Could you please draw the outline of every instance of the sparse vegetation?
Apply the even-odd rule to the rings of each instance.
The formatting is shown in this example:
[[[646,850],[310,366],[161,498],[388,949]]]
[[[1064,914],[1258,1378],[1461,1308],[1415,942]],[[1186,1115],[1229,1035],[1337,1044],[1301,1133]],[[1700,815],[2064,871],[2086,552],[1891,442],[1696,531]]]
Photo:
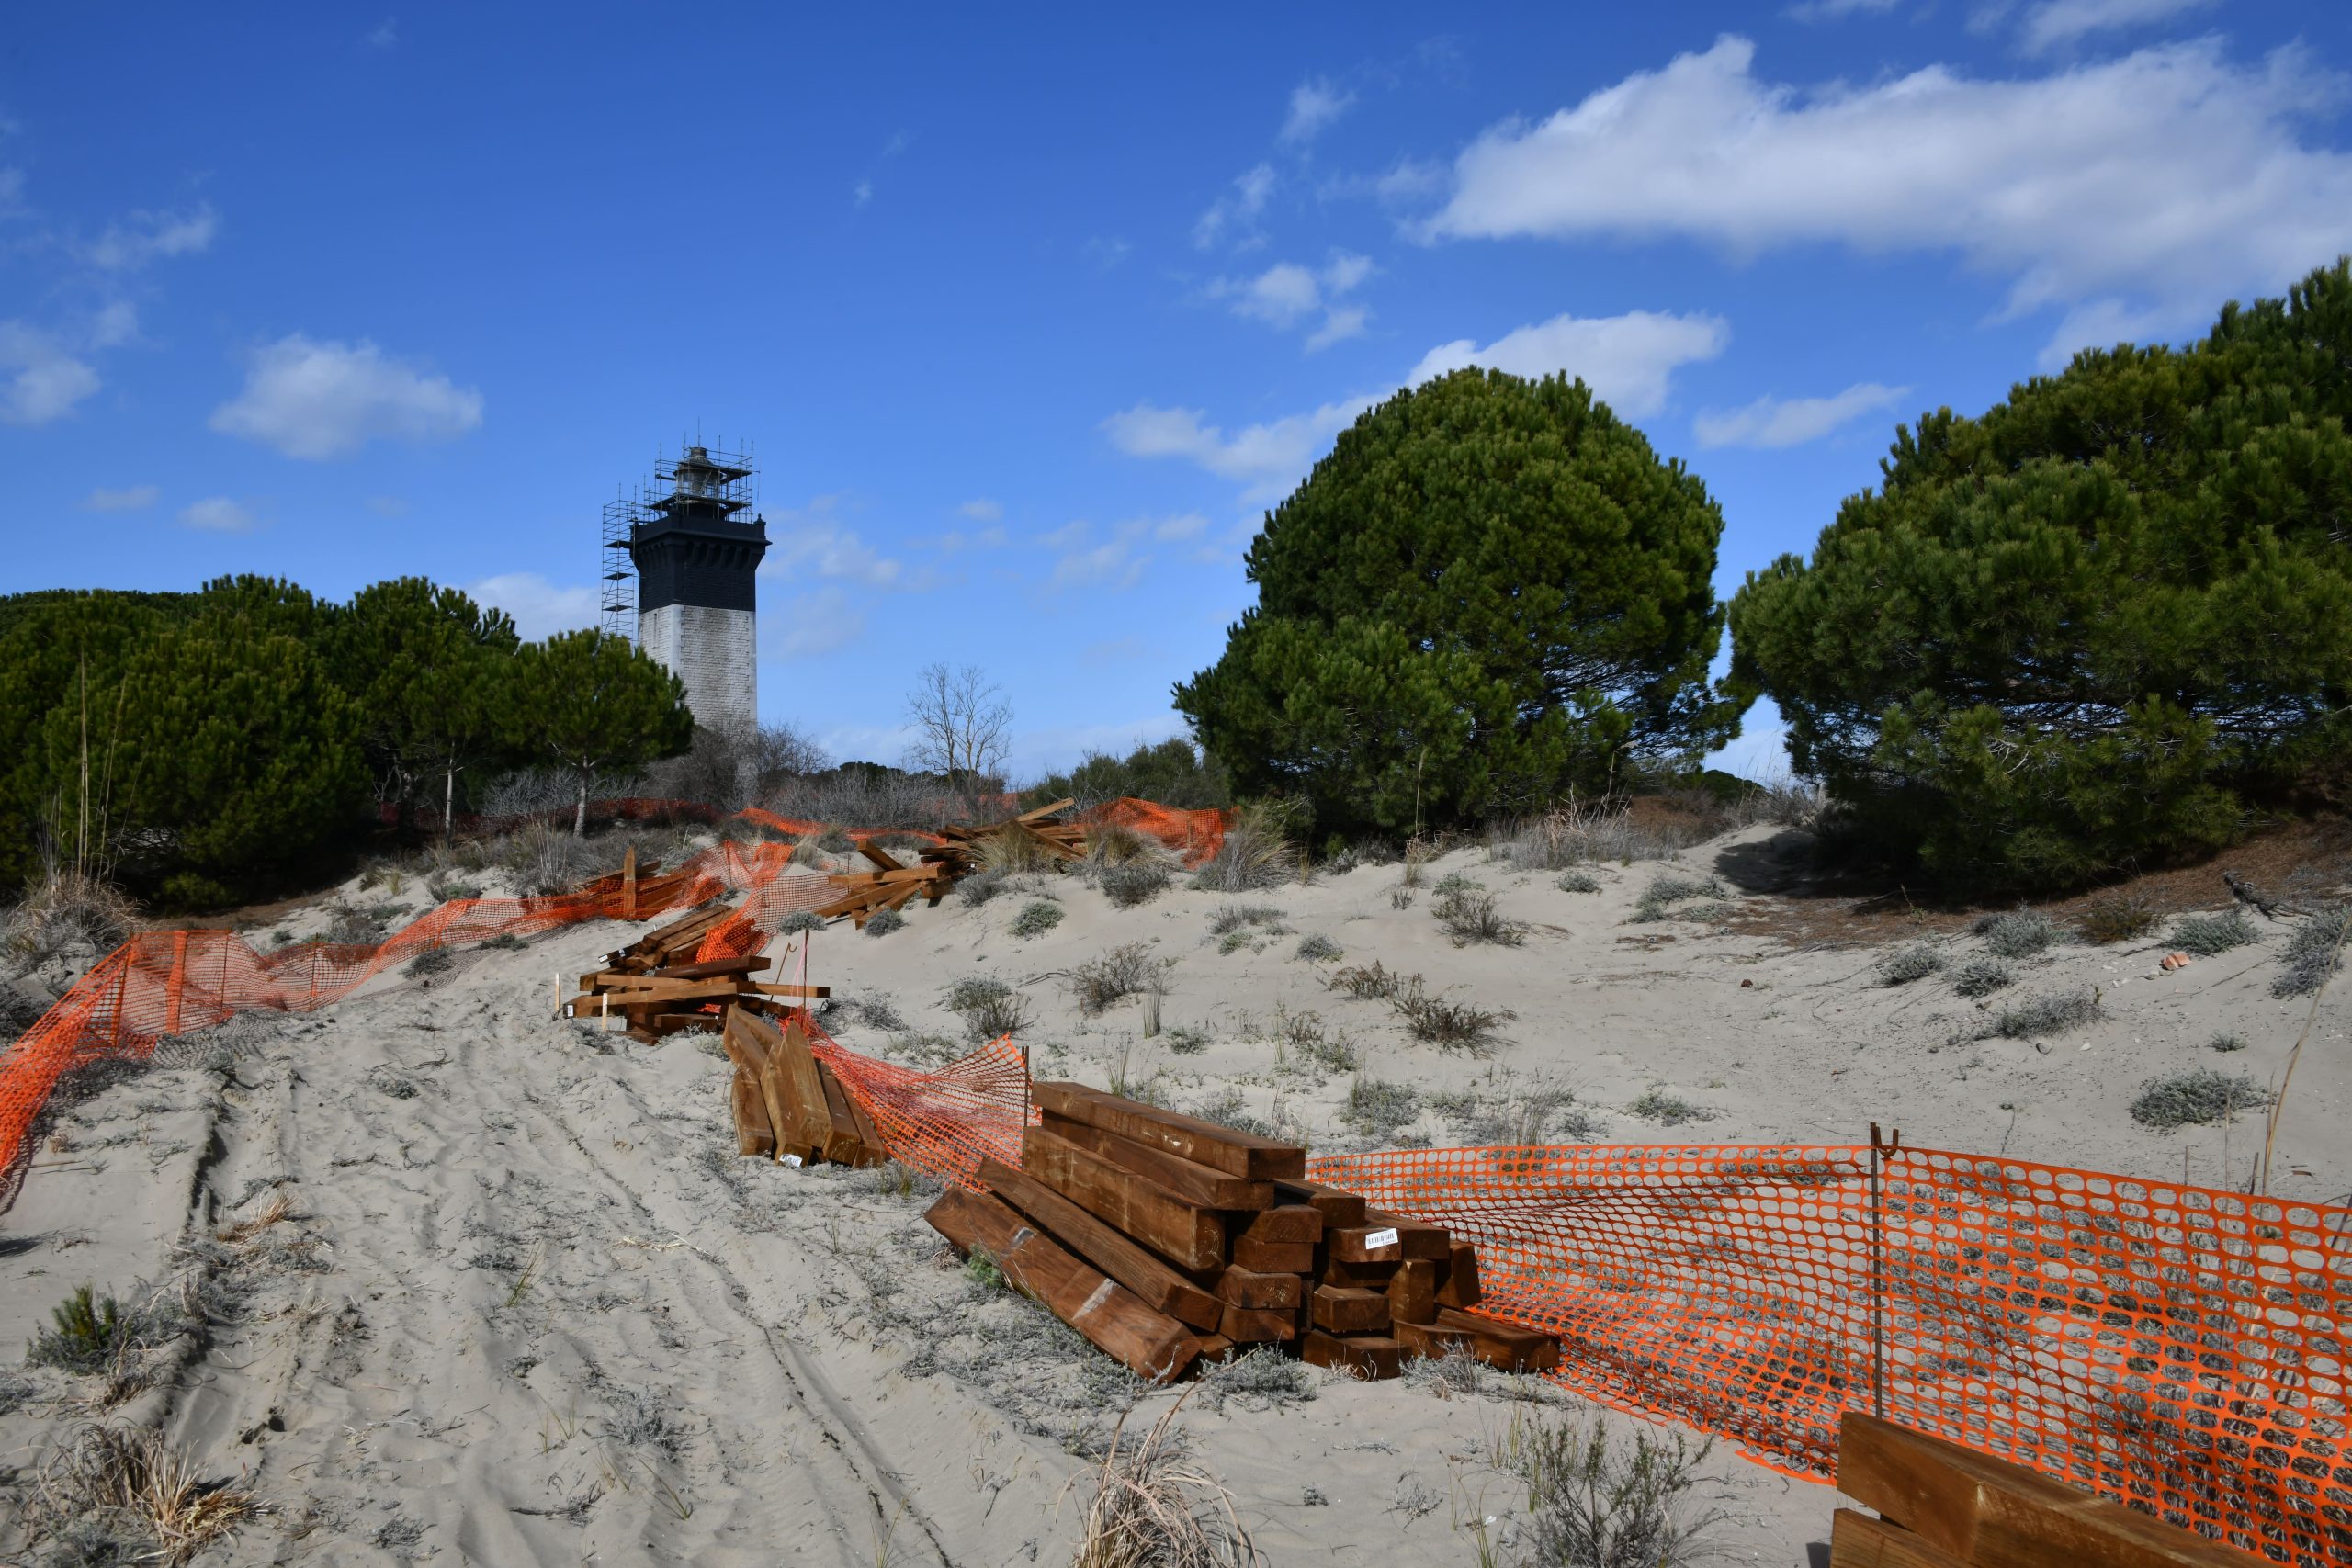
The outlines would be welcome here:
[[[1032,1021],[1027,997],[1001,980],[986,976],[968,976],[955,982],[945,996],[944,1007],[962,1016],[967,1034],[976,1043],[1025,1032]]]
[[[956,892],[959,901],[967,907],[977,908],[984,905],[1005,890],[1008,879],[1004,873],[990,869],[982,869],[964,877],[956,884]]]
[[[874,911],[868,918],[863,929],[863,934],[871,937],[881,937],[902,929],[907,923],[905,917],[896,909],[884,908]]]
[[[1453,1003],[1427,992],[1420,976],[1415,976],[1389,999],[1415,1039],[1443,1047],[1475,1050],[1486,1043],[1498,1024],[1516,1016],[1507,1010],[1484,1010],[1467,1003]]]
[[[1456,947],[1480,942],[1516,946],[1525,942],[1526,926],[1501,917],[1495,895],[1468,886],[1442,888],[1430,911]]]
[[[1655,877],[1639,897],[1632,920],[1640,923],[1656,922],[1697,912],[1690,909],[1677,910],[1674,906],[1697,898],[1722,899],[1726,892],[1720,881],[1713,876],[1702,878],[1670,871]]]
[[[2134,1121],[2159,1130],[2216,1122],[2239,1111],[2261,1109],[2268,1104],[2269,1093],[2246,1074],[2226,1074],[2211,1068],[2201,1068],[2149,1081],[2129,1109]]]
[[[1526,1484],[1527,1508],[1515,1562],[1532,1568],[1686,1568],[1706,1557],[1704,1534],[1722,1519],[1717,1512],[1692,1513],[1690,1497],[1713,1443],[1690,1444],[1679,1434],[1658,1439],[1636,1427],[1630,1451],[1610,1439],[1605,1416],[1592,1415],[1551,1416],[1522,1406],[1495,1446],[1491,1462]],[[1482,1547],[1491,1551],[1483,1525],[1472,1527]]]
[[[1565,873],[1556,879],[1555,886],[1559,891],[1575,894],[1595,894],[1602,891],[1602,884],[1590,874],[1581,871],[1572,870]]]
[[[2009,966],[1996,959],[1979,955],[1965,961],[1953,974],[1953,989],[1963,998],[1973,999],[1980,998],[2014,984],[2015,976]]]
[[[2272,995],[2281,998],[2311,995],[2318,991],[2341,964],[2345,948],[2352,940],[2352,902],[2315,913],[2301,923],[2280,957],[2281,971],[2272,983]]]
[[[1287,813],[1265,803],[1251,803],[1237,809],[1216,854],[1193,873],[1193,886],[1202,890],[1231,893],[1243,892],[1278,885],[1295,873],[1296,852],[1287,834]]]
[[[1261,1561],[1236,1514],[1231,1496],[1210,1472],[1184,1460],[1182,1438],[1172,1423],[1182,1398],[1170,1404],[1140,1441],[1116,1435],[1091,1480],[1092,1495],[1080,1522],[1080,1542],[1071,1568],[1252,1568]]]
[[[1984,940],[1988,951],[1998,957],[2016,960],[2034,957],[2063,940],[2064,931],[2051,917],[2038,911],[2021,909],[1984,916],[1975,922],[1972,930]]]
[[[1393,1140],[1398,1133],[1417,1120],[1420,1112],[1420,1096],[1411,1086],[1358,1075],[1352,1081],[1346,1100],[1337,1111],[1337,1118],[1343,1126],[1367,1138],[1383,1141]]]
[[[1637,1100],[1626,1108],[1629,1114],[1671,1126],[1714,1119],[1714,1111],[1690,1101],[1661,1085],[1653,1085]]]
[[[1387,971],[1377,959],[1369,965],[1346,967],[1333,972],[1326,982],[1327,988],[1342,991],[1359,999],[1392,1000],[1396,995],[1402,982],[1395,972]]]
[[[2100,899],[2088,907],[2078,919],[2077,928],[2084,940],[2097,945],[2109,945],[2144,935],[2161,923],[2161,914],[2143,896],[2125,895]]]
[[[442,903],[481,898],[483,890],[481,885],[444,872],[436,874],[427,880],[427,891],[436,903]]]
[[[42,1561],[66,1568],[111,1568],[114,1564],[184,1562],[235,1529],[256,1509],[253,1493],[232,1483],[202,1481],[187,1456],[151,1428],[118,1424],[85,1426],[55,1448],[31,1481],[21,1518],[30,1541],[53,1548]]]
[[[1914,943],[1888,954],[1880,961],[1876,969],[1882,984],[1891,987],[1900,987],[1939,973],[1947,965],[1944,956],[1937,948],[1926,943]]]
[[[447,947],[431,947],[421,952],[405,965],[405,972],[410,977],[425,978],[446,972],[453,966],[455,960],[454,955]]]
[[[480,945],[484,949],[498,951],[524,951],[529,945],[525,938],[515,932],[502,932],[484,940]]]
[[[1090,1015],[1102,1012],[1125,997],[1148,992],[1164,992],[1166,973],[1171,961],[1152,956],[1146,942],[1125,943],[1079,965],[1069,972],[1070,989],[1081,1011]]]
[[[1431,1093],[1424,1097],[1425,1104],[1446,1121],[1451,1137],[1469,1146],[1540,1147],[1560,1139],[1586,1142],[1600,1135],[1602,1124],[1593,1112],[1577,1104],[1570,1090],[1553,1087],[1532,1087],[1499,1094],[1486,1094],[1474,1089]]]
[[[1211,917],[1209,927],[1211,935],[1225,936],[1255,926],[1271,927],[1280,925],[1282,917],[1279,908],[1270,904],[1228,904],[1220,905]]]
[[[809,910],[797,910],[785,915],[778,923],[778,930],[785,934],[798,934],[823,929],[828,921]]]
[[[52,1327],[40,1331],[27,1348],[28,1363],[55,1367],[74,1373],[94,1373],[112,1366],[133,1343],[136,1314],[125,1314],[114,1295],[97,1296],[92,1284],[85,1282],[51,1310]]]
[[[1012,934],[1023,940],[1044,935],[1058,925],[1064,918],[1064,911],[1057,902],[1040,898],[1026,903],[1016,915],[1010,928]]]
[[[2208,1048],[2218,1053],[2233,1053],[2245,1049],[2247,1043],[2241,1035],[2228,1032],[2216,1032],[2208,1042]]]
[[[2098,1015],[2100,1000],[2097,987],[2087,987],[2021,999],[1999,1011],[1995,1020],[1995,1032],[2005,1038],[2037,1039],[2091,1022]]]
[[[1146,903],[1167,889],[1172,878],[1167,865],[1159,860],[1135,859],[1108,866],[1100,873],[1097,883],[1114,907],[1131,908]]]
[[[1343,951],[1336,942],[1319,933],[1308,933],[1301,938],[1295,950],[1295,956],[1300,960],[1311,963],[1335,962],[1344,955]]]
[[[2233,908],[2222,913],[2199,913],[2182,916],[2176,923],[2168,938],[2174,947],[2197,956],[2213,956],[2258,941],[2260,936],[2240,908]]]
[[[1196,1055],[1204,1053],[1211,1043],[1212,1037],[1207,1030],[1194,1025],[1180,1025],[1169,1028],[1164,1037],[1167,1049],[1175,1055]]]
[[[1328,1031],[1319,1014],[1311,1011],[1295,1013],[1278,1008],[1272,1032],[1279,1054],[1296,1058],[1328,1071],[1353,1071],[1359,1064],[1352,1046],[1343,1037]]]

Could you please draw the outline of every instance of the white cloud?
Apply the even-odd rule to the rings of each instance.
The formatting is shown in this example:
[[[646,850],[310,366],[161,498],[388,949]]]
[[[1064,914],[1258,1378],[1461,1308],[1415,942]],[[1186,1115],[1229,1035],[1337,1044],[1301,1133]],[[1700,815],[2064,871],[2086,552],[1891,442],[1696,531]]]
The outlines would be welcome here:
[[[1252,278],[1242,280],[1219,279],[1209,287],[1210,296],[1229,300],[1234,313],[1286,330],[1320,312],[1324,320],[1306,344],[1310,352],[1362,333],[1370,311],[1360,306],[1342,306],[1339,300],[1360,286],[1374,270],[1370,258],[1349,252],[1336,252],[1322,268],[1310,268],[1298,263],[1279,263]]]
[[[483,400],[480,392],[389,358],[371,342],[313,341],[297,333],[254,352],[242,393],[212,412],[210,429],[273,446],[288,457],[317,460],[348,456],[371,439],[419,442],[453,440],[481,424]]]
[[[94,367],[70,353],[53,337],[17,321],[0,321],[0,423],[32,426],[48,423],[71,412],[76,404],[99,390],[101,381]]]
[[[1209,248],[1231,227],[1251,228],[1257,216],[1262,211],[1276,184],[1276,176],[1272,165],[1261,163],[1236,178],[1231,192],[1219,197],[1197,220],[1193,233],[1196,247]]]
[[[954,554],[966,549],[1001,548],[1008,543],[1007,531],[1001,526],[993,525],[968,533],[959,530],[951,530],[927,542],[929,546],[944,554]],[[926,541],[913,541],[920,546]]]
[[[139,335],[137,306],[130,300],[115,300],[102,307],[93,317],[88,334],[91,347],[102,349],[120,346],[136,341]]]
[[[2070,46],[2095,33],[2151,26],[2212,6],[2217,0],[2047,0],[2028,9],[2019,27],[2018,47],[2030,53],[2041,53]]]
[[[829,584],[763,610],[759,617],[760,655],[764,659],[786,661],[819,657],[848,646],[865,634],[867,620],[840,586]],[[823,742],[835,755],[848,755],[830,738]]]
[[[1361,397],[1325,404],[1311,412],[1244,427],[1228,437],[1220,427],[1203,423],[1202,411],[1141,403],[1104,420],[1102,427],[1117,448],[1130,457],[1187,458],[1219,477],[1244,482],[1243,503],[1255,505],[1288,493],[1334,436],[1373,405],[1374,400]]]
[[[1205,531],[1209,525],[1206,518],[1196,513],[1188,513],[1161,520],[1152,525],[1153,537],[1163,542],[1174,542],[1196,537]]]
[[[874,194],[874,188],[870,180],[859,179],[852,187],[853,206],[862,208],[869,203]]]
[[[1456,160],[1451,197],[1424,228],[1430,236],[1680,237],[1713,242],[1740,254],[1831,242],[1871,253],[1945,251],[2008,281],[2008,313],[2132,295],[2180,327],[2204,320],[2233,291],[2277,288],[2352,245],[2352,153],[2302,144],[2294,123],[2332,105],[2340,86],[2288,48],[2254,69],[2231,65],[2215,40],[2170,45],[2033,78],[1977,81],[1939,65],[1860,88],[1837,84],[1810,91],[1757,77],[1750,41],[1727,35],[1709,50],[1628,77],[1537,124],[1509,122],[1489,130]]]
[[[873,588],[895,588],[908,585],[903,562],[882,555],[850,529],[832,523],[820,522],[775,536],[760,568],[760,575],[776,577],[813,577],[825,580],[854,581]]]
[[[1729,343],[1729,328],[1722,319],[1710,315],[1635,311],[1612,317],[1579,318],[1566,314],[1519,328],[1481,349],[1467,338],[1432,348],[1405,378],[1410,386],[1474,364],[1531,378],[1559,372],[1580,378],[1619,414],[1638,419],[1658,412],[1666,404],[1672,372],[1681,365],[1716,357]]]
[[[366,40],[370,47],[379,50],[386,50],[394,47],[398,39],[396,18],[388,17],[368,34]]]
[[[505,611],[514,620],[520,637],[534,642],[554,634],[595,626],[601,618],[600,595],[595,586],[556,586],[541,574],[526,571],[495,575],[467,585],[466,592],[480,604]]]
[[[1110,538],[1065,550],[1056,561],[1047,587],[1052,590],[1090,587],[1119,592],[1134,587],[1152,558],[1139,547],[1151,531],[1148,523],[1133,522],[1120,525]]]
[[[1694,433],[1701,447],[1738,446],[1778,448],[1804,444],[1819,438],[1858,417],[1892,406],[1909,392],[1909,389],[1865,382],[1853,385],[1832,397],[1781,400],[1766,395],[1737,410],[1701,412],[1694,421]]]
[[[1328,80],[1317,79],[1301,83],[1292,93],[1287,115],[1278,139],[1284,143],[1300,144],[1310,141],[1354,103],[1354,94],[1336,89]]]
[[[1791,19],[1803,23],[1834,21],[1860,13],[1883,14],[1893,9],[1898,0],[1800,0],[1786,7],[1783,14]]]
[[[191,212],[134,212],[125,220],[108,225],[99,239],[87,248],[86,258],[92,265],[108,271],[131,270],[158,258],[199,253],[209,248],[219,229],[218,213],[208,204],[201,204]]]
[[[1132,246],[1125,238],[1095,236],[1089,239],[1080,250],[1084,258],[1099,269],[1106,272],[1119,265],[1131,252]]]
[[[196,502],[180,511],[179,520],[184,525],[205,531],[239,534],[250,532],[256,526],[257,520],[246,507],[228,497],[210,497]]]
[[[138,485],[119,489],[95,487],[80,504],[83,510],[102,513],[122,513],[144,510],[153,505],[160,498],[160,488],[153,485]]]
[[[988,498],[978,498],[962,502],[956,510],[963,516],[975,522],[991,524],[1001,521],[1003,515],[1003,508],[1000,502]]]

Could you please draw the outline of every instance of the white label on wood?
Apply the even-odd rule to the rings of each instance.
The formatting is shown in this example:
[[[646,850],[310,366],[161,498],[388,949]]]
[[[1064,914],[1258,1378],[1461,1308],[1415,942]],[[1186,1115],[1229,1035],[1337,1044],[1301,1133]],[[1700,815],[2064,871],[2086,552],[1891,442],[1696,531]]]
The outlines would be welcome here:
[[[802,1167],[803,1161],[801,1156],[790,1154],[782,1156],[782,1162],[789,1167],[797,1168]]]
[[[1082,1319],[1106,1301],[1116,1288],[1114,1281],[1105,1278],[1082,1304],[1071,1314],[1072,1322]]]
[[[1363,1237],[1363,1246],[1368,1249],[1397,1245],[1399,1241],[1399,1231],[1395,1228],[1385,1228],[1370,1232]]]

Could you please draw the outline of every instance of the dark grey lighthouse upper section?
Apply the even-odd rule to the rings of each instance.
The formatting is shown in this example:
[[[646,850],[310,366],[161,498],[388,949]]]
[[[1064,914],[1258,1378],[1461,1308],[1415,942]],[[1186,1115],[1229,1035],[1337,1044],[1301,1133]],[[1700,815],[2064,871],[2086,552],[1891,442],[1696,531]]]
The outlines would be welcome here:
[[[734,522],[734,514],[747,506],[749,468],[713,460],[707,448],[695,445],[662,478],[672,480],[673,491],[648,503],[658,518],[631,525],[628,548],[639,580],[638,607],[640,615],[673,604],[754,611],[755,571],[768,544],[763,521]]]
[[[685,514],[674,508],[660,520],[632,525],[629,550],[639,576],[638,608],[640,615],[672,604],[754,611],[756,570],[769,544],[763,520],[738,524],[720,515]]]

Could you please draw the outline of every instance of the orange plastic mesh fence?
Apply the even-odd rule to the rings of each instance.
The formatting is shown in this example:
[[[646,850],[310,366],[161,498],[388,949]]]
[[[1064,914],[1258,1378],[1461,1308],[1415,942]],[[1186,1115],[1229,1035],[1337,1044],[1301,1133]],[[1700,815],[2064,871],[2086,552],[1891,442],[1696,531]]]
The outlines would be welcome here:
[[[899,1162],[949,1182],[974,1187],[980,1159],[990,1156],[1016,1168],[1021,1162],[1021,1127],[1029,1116],[1025,1059],[1009,1040],[1000,1039],[933,1073],[919,1072],[845,1050],[808,1018],[812,1050],[832,1068],[845,1089],[860,1102]]]
[[[2346,1345],[2352,1332],[2351,1211],[1998,1158],[1906,1148],[1885,1151],[1874,1183],[1870,1148],[1714,1145],[1412,1151],[1319,1158],[1310,1173],[1392,1210],[1439,1223],[1478,1246],[1485,1311],[1561,1337],[1565,1353],[1556,1382],[1621,1408],[1670,1415],[1729,1439],[1752,1457],[1795,1475],[1834,1476],[1838,1414],[1862,1408],[2070,1481],[2279,1562],[2352,1562],[2352,1450],[2347,1450]]]
[[[1078,820],[1090,825],[1100,823],[1128,827],[1179,852],[1186,867],[1195,867],[1215,857],[1221,847],[1232,813],[1221,809],[1180,809],[1133,797],[1120,797],[1080,812]]]

